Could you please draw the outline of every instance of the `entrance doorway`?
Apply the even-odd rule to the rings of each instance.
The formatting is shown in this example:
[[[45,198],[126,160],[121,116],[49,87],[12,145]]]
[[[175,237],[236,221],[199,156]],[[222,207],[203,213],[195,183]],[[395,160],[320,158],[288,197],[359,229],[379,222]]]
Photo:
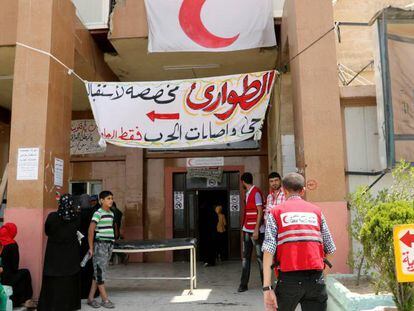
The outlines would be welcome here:
[[[204,262],[211,262],[211,258],[215,258],[219,250],[223,253],[220,257],[224,260],[228,259],[228,235],[227,229],[222,239],[218,239],[216,232],[218,217],[215,211],[215,207],[220,204],[223,208],[222,213],[226,216],[226,220],[228,219],[227,206],[227,190],[200,190],[198,193],[198,219],[199,229],[198,240],[199,258]]]
[[[173,173],[173,237],[177,238],[192,237],[198,239],[197,256],[198,260],[206,261],[209,256],[215,256],[215,248],[211,243],[217,243],[213,237],[216,231],[217,219],[215,212],[215,206],[219,204],[222,205],[227,224],[226,231],[222,240],[222,259],[240,259],[240,195],[239,172],[233,172],[223,172],[221,181],[215,182],[204,178],[190,177],[185,173]],[[188,260],[188,253],[177,251],[174,254],[174,261],[184,261]]]

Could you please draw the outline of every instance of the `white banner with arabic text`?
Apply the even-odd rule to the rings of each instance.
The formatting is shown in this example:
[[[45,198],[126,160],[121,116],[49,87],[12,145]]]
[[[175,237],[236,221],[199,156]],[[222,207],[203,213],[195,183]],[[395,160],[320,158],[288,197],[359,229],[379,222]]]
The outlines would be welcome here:
[[[253,137],[260,138],[260,132],[268,105],[275,77],[275,71],[196,79],[153,82],[87,82],[86,86],[89,98],[101,138],[110,143],[121,146],[159,149],[195,147],[216,144],[222,144],[242,141]]]

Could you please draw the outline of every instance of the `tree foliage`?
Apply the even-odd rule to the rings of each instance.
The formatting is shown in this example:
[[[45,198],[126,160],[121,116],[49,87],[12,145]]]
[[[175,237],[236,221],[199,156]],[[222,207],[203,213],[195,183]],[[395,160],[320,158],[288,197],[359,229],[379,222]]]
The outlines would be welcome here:
[[[386,288],[394,295],[394,300],[399,310],[406,311],[414,310],[414,283],[398,283],[396,279],[393,240],[393,230],[394,226],[404,224],[414,224],[414,168],[408,162],[400,162],[392,172],[393,182],[390,187],[381,191],[374,196],[367,187],[362,187],[358,189],[350,195],[350,208],[353,212],[353,219],[350,230],[353,238],[362,244],[362,253],[357,253],[354,257],[354,262],[362,265],[357,267],[360,271],[365,261],[365,269],[373,268],[376,273],[378,282],[384,284]]]

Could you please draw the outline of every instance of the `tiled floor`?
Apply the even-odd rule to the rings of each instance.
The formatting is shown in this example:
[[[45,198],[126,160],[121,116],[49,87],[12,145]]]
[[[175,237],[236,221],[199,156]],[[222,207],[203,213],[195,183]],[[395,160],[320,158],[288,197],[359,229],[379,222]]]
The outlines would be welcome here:
[[[251,279],[248,292],[237,293],[241,270],[241,262],[224,262],[212,267],[204,267],[200,265],[197,267],[198,279],[197,288],[192,295],[188,295],[189,281],[181,280],[109,280],[107,284],[110,298],[115,304],[117,310],[146,310],[150,311],[173,310],[231,310],[250,311],[263,310],[262,295],[259,273],[256,265],[252,265]],[[189,276],[189,263],[161,264],[145,264],[116,265],[111,267],[109,275],[114,277],[125,276],[129,277],[138,276]],[[86,305],[86,301],[82,301],[82,309],[91,309]]]

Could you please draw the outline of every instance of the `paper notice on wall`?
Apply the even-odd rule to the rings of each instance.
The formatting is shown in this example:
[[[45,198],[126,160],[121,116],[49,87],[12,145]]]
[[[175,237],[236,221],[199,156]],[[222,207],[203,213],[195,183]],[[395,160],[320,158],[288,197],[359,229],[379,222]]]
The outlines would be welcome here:
[[[184,208],[184,192],[180,191],[174,191],[174,210],[183,210]]]
[[[16,179],[19,180],[38,180],[39,158],[39,148],[18,148],[17,170],[17,174]]]
[[[64,162],[62,159],[56,158],[55,157],[54,170],[54,185],[56,186],[63,187],[63,182],[64,166]]]
[[[106,148],[104,148],[99,145],[100,137],[96,123],[93,119],[87,119],[83,120],[72,120],[71,132],[70,155],[77,155],[97,153],[101,153],[106,151]]]
[[[239,212],[240,210],[240,196],[238,191],[231,191],[230,194],[230,212]]]
[[[186,161],[186,166],[190,168],[191,167],[213,167],[224,166],[224,157],[207,157],[205,158],[187,158]]]

